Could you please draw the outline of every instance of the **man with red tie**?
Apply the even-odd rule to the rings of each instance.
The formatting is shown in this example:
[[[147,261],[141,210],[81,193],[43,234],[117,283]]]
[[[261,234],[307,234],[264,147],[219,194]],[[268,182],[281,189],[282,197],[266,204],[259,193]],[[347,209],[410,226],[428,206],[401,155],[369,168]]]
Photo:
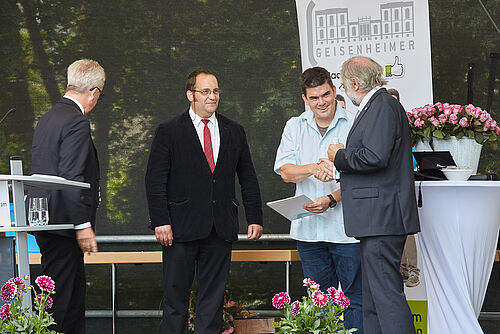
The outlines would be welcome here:
[[[219,102],[220,92],[215,75],[206,70],[197,70],[189,75],[186,82],[186,96],[190,103],[189,110],[163,123],[157,128],[152,144],[145,179],[150,218],[150,225],[163,249],[163,318],[161,326],[161,333],[183,334],[188,332],[188,305],[191,288],[196,269],[197,287],[195,333],[220,334],[222,326],[223,295],[229,274],[232,242],[238,240],[238,201],[235,194],[235,176],[238,175],[248,227],[248,239],[256,241],[262,234],[262,214],[260,192],[245,133],[242,126],[216,112]]]

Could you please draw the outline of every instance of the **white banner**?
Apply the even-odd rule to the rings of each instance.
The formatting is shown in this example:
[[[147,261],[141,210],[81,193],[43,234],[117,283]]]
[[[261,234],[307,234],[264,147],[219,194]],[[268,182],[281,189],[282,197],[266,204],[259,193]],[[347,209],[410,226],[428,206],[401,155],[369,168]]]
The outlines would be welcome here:
[[[348,103],[347,109],[355,113],[356,109],[347,98],[340,81],[340,69],[344,61],[354,56],[366,56],[376,60],[384,69],[388,83],[385,88],[394,88],[399,91],[402,105],[407,110],[433,102],[428,0],[405,1],[375,0],[296,0],[303,70],[317,65],[326,68],[332,75],[333,82],[337,87],[337,94],[342,94]]]
[[[10,212],[9,194],[8,187],[8,182],[6,181],[0,181],[0,227],[11,227]]]

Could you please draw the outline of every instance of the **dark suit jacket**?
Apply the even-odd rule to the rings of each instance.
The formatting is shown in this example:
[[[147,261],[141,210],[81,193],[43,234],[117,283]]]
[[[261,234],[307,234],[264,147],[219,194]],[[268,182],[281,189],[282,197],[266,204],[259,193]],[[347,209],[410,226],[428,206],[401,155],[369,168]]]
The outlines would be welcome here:
[[[345,149],[338,151],[334,162],[336,167],[341,173],[341,188],[346,234],[353,237],[363,237],[381,235],[395,235],[412,234],[420,231],[415,195],[409,126],[406,114],[401,104],[387,93],[386,89],[381,88],[372,97],[354,122],[347,139]]]
[[[47,197],[49,202],[49,224],[78,224],[89,222],[95,227],[96,210],[99,200],[98,190],[99,186],[99,166],[97,154],[91,136],[89,121],[74,102],[66,98],[62,98],[52,109],[41,117],[35,129],[32,147],[32,174],[56,175],[71,180],[90,183],[91,189],[75,190],[33,190],[29,192],[29,197]],[[72,229],[50,232],[74,238],[75,233]]]
[[[159,125],[152,143],[145,180],[149,208],[151,228],[171,224],[175,241],[182,242],[203,239],[209,235],[213,226],[220,237],[229,241],[237,241],[238,229],[238,201],[235,194],[235,176],[238,175],[246,217],[248,224],[262,224],[262,214],[260,192],[245,133],[242,126],[217,113],[220,136],[220,149],[214,172],[212,174],[188,111]]]

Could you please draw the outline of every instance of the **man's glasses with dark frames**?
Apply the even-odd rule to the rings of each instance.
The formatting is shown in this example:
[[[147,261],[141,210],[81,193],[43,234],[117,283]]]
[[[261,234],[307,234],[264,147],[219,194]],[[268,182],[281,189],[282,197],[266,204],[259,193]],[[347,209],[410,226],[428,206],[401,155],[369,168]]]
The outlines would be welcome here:
[[[221,92],[219,88],[216,88],[212,90],[208,89],[199,90],[191,89],[191,91],[196,92],[198,92],[205,96],[209,96],[212,92],[215,95],[219,95]]]
[[[100,88],[96,86],[96,87],[91,88],[90,91],[92,91],[96,89],[98,90],[100,94],[98,100],[99,101],[103,98],[104,94]]]

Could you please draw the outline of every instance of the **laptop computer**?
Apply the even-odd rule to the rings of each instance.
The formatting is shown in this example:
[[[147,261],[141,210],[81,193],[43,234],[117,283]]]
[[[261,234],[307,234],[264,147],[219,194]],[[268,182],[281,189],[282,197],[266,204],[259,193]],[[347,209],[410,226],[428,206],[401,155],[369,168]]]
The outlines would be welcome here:
[[[446,178],[440,169],[450,166],[456,166],[455,162],[449,151],[426,151],[424,152],[413,152],[413,154],[417,163],[417,172],[415,172],[415,180],[445,180]]]

